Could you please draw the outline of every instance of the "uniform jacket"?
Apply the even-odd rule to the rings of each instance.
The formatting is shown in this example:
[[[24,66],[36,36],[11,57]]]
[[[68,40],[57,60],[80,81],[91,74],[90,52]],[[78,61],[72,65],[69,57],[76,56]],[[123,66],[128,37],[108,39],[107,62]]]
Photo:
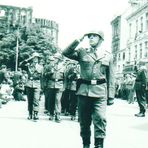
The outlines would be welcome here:
[[[147,70],[145,66],[141,67],[137,72],[137,74],[135,82],[135,89],[138,90],[145,89],[147,85],[147,82],[148,74]]]
[[[31,64],[31,65],[28,66],[28,71],[27,69],[28,76],[28,80],[26,84],[26,88],[27,87],[38,89],[41,89],[41,79],[43,71],[43,66],[39,64],[36,64],[35,66]]]
[[[66,73],[65,74],[66,84],[66,88],[70,90],[76,91],[76,87],[77,83],[76,85],[77,81],[79,72],[77,66],[71,67],[72,66],[68,67]]]
[[[62,63],[61,62],[58,66],[57,64],[53,66],[51,65],[47,66],[44,72],[44,75],[46,80],[46,84],[47,88],[53,88],[63,90],[63,85],[64,75],[64,71]]]
[[[77,50],[75,50],[79,43],[78,39],[77,41],[76,39],[74,42],[63,51],[63,55],[71,59],[78,61],[80,65],[80,76],[82,79],[89,80],[96,80],[105,78],[107,82],[102,84],[96,85],[90,84],[92,85],[82,84],[81,84],[77,92],[78,95],[80,95],[92,97],[96,98],[101,97],[105,97],[114,98],[115,92],[114,70],[112,59],[110,55],[105,53],[103,53],[103,51],[99,49],[100,53],[97,55],[93,53],[92,53],[90,48],[80,48]]]

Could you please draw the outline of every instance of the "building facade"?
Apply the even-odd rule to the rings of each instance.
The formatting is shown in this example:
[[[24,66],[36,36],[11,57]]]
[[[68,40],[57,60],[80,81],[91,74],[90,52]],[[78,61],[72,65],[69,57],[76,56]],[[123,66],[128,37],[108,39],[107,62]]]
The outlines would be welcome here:
[[[28,27],[33,23],[34,23],[40,27],[42,27],[41,28],[47,36],[47,39],[49,36],[49,38],[52,42],[54,45],[58,46],[58,33],[59,29],[58,28],[58,24],[54,21],[49,20],[40,18],[33,18],[33,11],[32,7],[25,8],[19,7],[14,6],[0,5],[0,33],[5,32],[9,32],[11,31],[13,27],[18,26],[24,27]]]
[[[47,20],[48,19],[35,18],[34,21],[35,25],[36,24],[43,29],[43,31],[51,41],[53,44],[57,45],[58,43],[58,35],[59,29],[58,25],[55,21]]]
[[[27,26],[25,27],[29,26],[32,22],[32,13],[33,11],[31,7],[27,8],[26,8],[11,6],[0,5],[0,30],[1,32],[5,31],[2,29],[6,28],[8,33],[10,31],[12,26]]]
[[[112,52],[114,57],[114,61],[116,66],[116,78],[124,77],[123,76],[128,73],[134,72],[134,68],[136,64],[140,59],[148,57],[148,1],[146,0],[137,1],[131,0],[129,9],[127,10],[122,14],[114,18],[111,23],[112,27]]]

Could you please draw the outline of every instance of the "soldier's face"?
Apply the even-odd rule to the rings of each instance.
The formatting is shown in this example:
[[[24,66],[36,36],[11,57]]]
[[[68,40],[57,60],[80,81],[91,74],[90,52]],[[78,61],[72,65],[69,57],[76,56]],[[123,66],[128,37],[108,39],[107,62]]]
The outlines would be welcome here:
[[[33,62],[34,63],[38,63],[38,57],[34,57]]]
[[[96,47],[101,40],[101,39],[98,35],[94,34],[91,34],[87,37],[89,38],[89,42],[90,46],[95,47]]]

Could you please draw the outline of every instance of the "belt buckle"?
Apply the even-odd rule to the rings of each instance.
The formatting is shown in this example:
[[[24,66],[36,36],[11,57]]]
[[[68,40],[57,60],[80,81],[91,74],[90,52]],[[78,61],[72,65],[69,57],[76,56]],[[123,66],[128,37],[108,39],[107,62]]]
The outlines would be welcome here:
[[[97,80],[91,80],[91,84],[94,85],[98,84],[97,83]]]
[[[33,80],[33,77],[30,77],[30,80]]]
[[[55,79],[56,83],[58,80],[59,79]]]
[[[80,77],[79,73],[77,76],[78,80]]]

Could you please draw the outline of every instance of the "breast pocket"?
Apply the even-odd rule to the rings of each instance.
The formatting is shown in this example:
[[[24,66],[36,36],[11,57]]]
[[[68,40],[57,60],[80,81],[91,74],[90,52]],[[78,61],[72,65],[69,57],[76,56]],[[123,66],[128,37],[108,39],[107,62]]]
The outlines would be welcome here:
[[[100,67],[100,71],[104,76],[106,73],[107,67],[105,65],[101,65]]]

